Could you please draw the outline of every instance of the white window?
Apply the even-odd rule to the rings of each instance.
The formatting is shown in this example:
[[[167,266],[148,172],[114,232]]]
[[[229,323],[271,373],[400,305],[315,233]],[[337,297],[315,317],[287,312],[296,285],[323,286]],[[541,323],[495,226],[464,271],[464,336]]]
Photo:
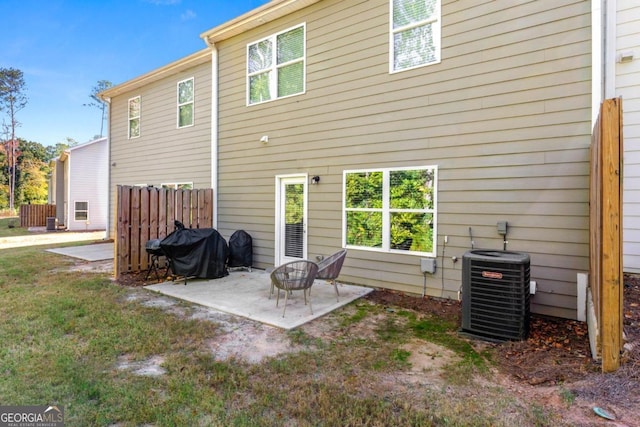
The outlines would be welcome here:
[[[74,220],[77,221],[87,221],[88,219],[88,201],[76,201],[74,204]]]
[[[189,79],[178,82],[177,89],[177,118],[178,128],[190,126],[194,125],[194,78]]]
[[[247,45],[247,105],[256,104],[305,92],[305,23],[251,44]]]
[[[180,183],[165,183],[161,184],[161,188],[170,189],[193,189],[193,183],[191,182],[184,182]]]
[[[344,171],[344,182],[343,237],[346,247],[388,252],[401,252],[431,256],[436,256],[436,200],[437,166],[432,166],[391,169],[379,169]]]
[[[441,16],[441,0],[390,0],[391,9],[390,52],[390,72],[401,71],[440,62]]]
[[[140,128],[141,106],[141,100],[140,96],[132,98],[128,100],[128,138],[130,139],[135,138],[140,136]]]

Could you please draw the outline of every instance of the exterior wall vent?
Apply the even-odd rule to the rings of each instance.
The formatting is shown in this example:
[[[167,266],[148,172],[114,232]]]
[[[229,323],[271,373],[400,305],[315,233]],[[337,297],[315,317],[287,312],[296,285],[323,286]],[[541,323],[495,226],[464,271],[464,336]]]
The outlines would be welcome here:
[[[493,341],[525,340],[529,332],[530,306],[530,256],[525,253],[491,250],[470,250],[463,255],[462,302],[462,324],[461,333]]]

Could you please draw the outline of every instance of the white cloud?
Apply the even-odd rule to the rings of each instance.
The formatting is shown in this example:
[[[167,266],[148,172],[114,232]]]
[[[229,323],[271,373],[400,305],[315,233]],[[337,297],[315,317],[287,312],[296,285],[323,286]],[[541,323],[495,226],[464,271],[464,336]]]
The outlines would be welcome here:
[[[184,21],[188,21],[196,18],[197,16],[195,12],[190,9],[188,9],[182,14],[181,15],[181,20]]]

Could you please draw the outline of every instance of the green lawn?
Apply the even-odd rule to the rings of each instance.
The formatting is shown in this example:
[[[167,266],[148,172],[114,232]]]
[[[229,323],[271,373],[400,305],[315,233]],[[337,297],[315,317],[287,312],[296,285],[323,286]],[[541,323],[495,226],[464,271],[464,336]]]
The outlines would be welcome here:
[[[20,228],[20,222],[19,217],[0,217],[0,237],[7,237],[24,235],[29,234],[28,228]]]
[[[0,373],[0,403],[4,405],[58,405],[64,407],[66,426],[395,426],[461,426],[562,425],[561,420],[532,402],[523,402],[500,386],[488,386],[490,362],[456,334],[454,324],[414,312],[384,308],[367,301],[358,301],[332,316],[339,320],[335,338],[312,337],[299,330],[288,333],[290,340],[303,347],[302,352],[286,354],[253,365],[240,360],[215,361],[209,345],[224,333],[215,322],[190,319],[157,307],[148,307],[128,295],[147,291],[114,285],[106,274],[66,272],[70,259],[33,248],[0,250]],[[445,385],[397,387],[394,379],[410,370],[410,353],[401,346],[411,340],[429,340],[451,349],[460,357],[444,369]],[[132,363],[159,358],[166,373],[158,376],[141,376],[118,366],[123,360]]]

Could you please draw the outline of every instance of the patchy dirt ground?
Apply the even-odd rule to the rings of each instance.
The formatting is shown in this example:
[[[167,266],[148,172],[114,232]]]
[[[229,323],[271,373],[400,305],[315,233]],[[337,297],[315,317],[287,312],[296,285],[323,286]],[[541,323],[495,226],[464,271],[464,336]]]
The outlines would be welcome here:
[[[626,341],[622,367],[616,373],[602,374],[600,365],[591,358],[586,323],[569,320],[532,315],[529,338],[525,341],[496,344],[473,339],[474,346],[491,354],[496,369],[491,382],[502,387],[525,401],[540,402],[552,407],[569,423],[579,426],[640,426],[640,276],[625,276],[625,288],[624,329]],[[220,360],[234,358],[257,364],[263,359],[299,349],[286,332],[248,320],[143,292],[134,292],[131,297],[145,304],[160,306],[177,315],[214,321],[222,325],[225,334],[209,344],[212,353]],[[436,345],[417,340],[404,346],[411,354],[412,371],[384,380],[406,391],[410,389],[420,390],[419,386],[443,384],[440,368],[457,357],[453,352]],[[377,290],[365,297],[363,303],[379,304],[389,309],[405,309],[423,313],[431,313],[461,323],[461,307],[458,302],[431,298],[419,298],[389,291]],[[301,326],[301,330],[310,337],[341,339],[337,316],[331,314],[318,321]],[[348,332],[362,336],[375,333],[375,324],[384,319],[370,319],[358,325],[361,330]],[[144,274],[124,275],[120,282],[122,286],[135,287],[144,285]],[[614,416],[617,421],[609,421],[594,415],[593,407],[601,407]],[[152,359],[147,366],[135,366],[142,372],[157,372]]]

